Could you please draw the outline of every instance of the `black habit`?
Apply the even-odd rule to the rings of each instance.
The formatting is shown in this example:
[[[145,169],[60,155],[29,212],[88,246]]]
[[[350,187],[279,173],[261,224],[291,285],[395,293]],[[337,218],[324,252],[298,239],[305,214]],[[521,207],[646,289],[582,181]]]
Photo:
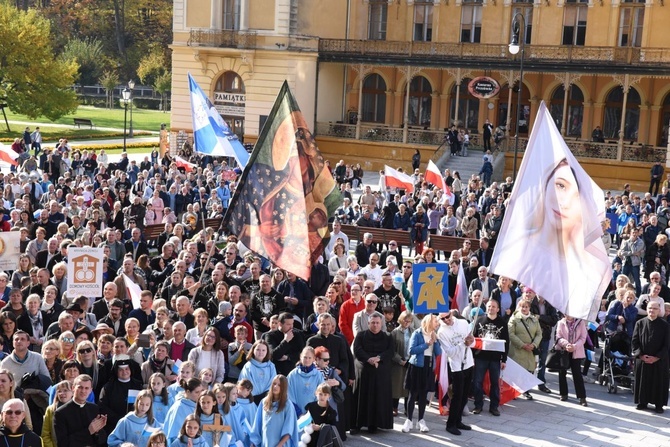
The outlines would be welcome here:
[[[359,428],[364,426],[373,431],[378,428],[385,429],[393,429],[391,372],[392,358],[394,354],[393,341],[390,335],[382,331],[375,334],[368,330],[358,333],[354,341],[354,351],[356,371],[356,377],[354,385],[354,396],[352,412],[352,428]],[[379,356],[381,360],[377,367],[368,363],[368,359]]]
[[[661,409],[668,401],[668,392],[670,381],[669,365],[670,333],[670,325],[659,316],[655,320],[644,318],[636,323],[632,340],[633,355],[636,359],[635,370],[635,380],[634,403],[645,405],[650,403]],[[639,358],[643,355],[658,356],[659,360],[652,364],[647,364]]]

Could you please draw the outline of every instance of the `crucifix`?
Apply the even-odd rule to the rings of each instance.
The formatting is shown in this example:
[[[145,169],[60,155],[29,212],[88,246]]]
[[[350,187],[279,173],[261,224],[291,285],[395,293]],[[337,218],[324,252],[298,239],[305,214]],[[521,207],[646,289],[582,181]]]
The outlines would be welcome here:
[[[202,430],[204,431],[211,432],[213,436],[213,441],[214,447],[219,447],[219,436],[223,433],[231,433],[231,426],[223,425],[221,421],[221,414],[214,414],[214,423],[212,424],[203,425]],[[227,447],[227,445],[223,447]]]

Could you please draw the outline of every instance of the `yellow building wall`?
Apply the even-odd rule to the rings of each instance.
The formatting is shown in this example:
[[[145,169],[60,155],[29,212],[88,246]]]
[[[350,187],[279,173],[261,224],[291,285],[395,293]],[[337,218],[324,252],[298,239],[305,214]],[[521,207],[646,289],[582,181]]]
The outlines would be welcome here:
[[[344,74],[345,70],[340,66],[336,64],[319,64],[319,79],[317,97],[317,120],[327,122],[331,121],[334,122],[342,120]]]
[[[346,26],[346,17],[347,1],[319,0],[298,0],[298,26],[301,34],[309,36],[318,36],[322,38],[345,38]]]
[[[186,17],[186,26],[193,28],[209,28],[211,24],[211,0],[187,0]]]
[[[275,0],[247,0],[249,5],[249,15],[248,17],[249,29],[254,30],[273,30],[274,26]]]

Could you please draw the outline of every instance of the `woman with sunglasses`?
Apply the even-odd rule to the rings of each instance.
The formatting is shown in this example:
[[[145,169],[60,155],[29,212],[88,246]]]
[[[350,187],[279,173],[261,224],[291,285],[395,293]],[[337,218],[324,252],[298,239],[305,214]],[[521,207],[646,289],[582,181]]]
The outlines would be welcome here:
[[[99,365],[97,361],[97,355],[95,347],[91,341],[86,340],[79,343],[76,349],[76,360],[81,367],[82,373],[86,374],[92,377],[93,390],[97,388],[99,373],[98,369]]]
[[[59,357],[63,360],[75,360],[75,352],[74,348],[75,344],[75,338],[74,334],[70,331],[65,331],[59,336],[58,340],[61,346],[61,353]]]

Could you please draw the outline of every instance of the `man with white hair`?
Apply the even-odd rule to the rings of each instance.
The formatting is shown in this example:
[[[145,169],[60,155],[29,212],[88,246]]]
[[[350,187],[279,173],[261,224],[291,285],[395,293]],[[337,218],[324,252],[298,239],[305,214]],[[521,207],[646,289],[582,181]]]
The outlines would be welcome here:
[[[21,399],[14,398],[6,401],[2,407],[2,414],[3,424],[0,428],[0,445],[4,445],[10,447],[16,446],[29,447],[42,447],[42,441],[40,437],[29,429],[25,424],[26,410],[24,403]]]

